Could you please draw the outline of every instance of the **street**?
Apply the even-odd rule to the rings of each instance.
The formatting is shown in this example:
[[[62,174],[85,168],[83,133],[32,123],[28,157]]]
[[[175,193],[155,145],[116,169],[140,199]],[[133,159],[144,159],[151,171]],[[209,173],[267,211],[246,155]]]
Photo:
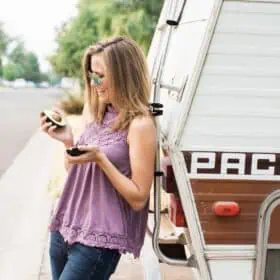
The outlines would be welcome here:
[[[39,114],[41,110],[52,106],[61,94],[61,92],[56,89],[51,89],[47,90],[43,89],[24,89],[22,90],[0,89],[0,156],[1,154],[0,163],[0,177],[9,166],[10,166],[17,155],[24,147],[28,140],[39,127]]]

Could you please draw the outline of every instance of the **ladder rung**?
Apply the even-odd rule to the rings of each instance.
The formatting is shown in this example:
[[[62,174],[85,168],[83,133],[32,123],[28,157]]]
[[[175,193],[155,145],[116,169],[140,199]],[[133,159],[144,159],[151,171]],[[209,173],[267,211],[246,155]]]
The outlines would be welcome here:
[[[180,88],[172,85],[171,84],[167,84],[162,82],[160,84],[160,88],[162,88],[172,91],[180,92]],[[156,80],[154,80],[153,83],[156,84]]]
[[[182,87],[175,86],[171,84],[163,83],[165,82],[160,82],[160,88],[163,88],[177,93],[176,98],[176,100],[180,102],[185,88],[188,81],[188,75],[187,73],[183,79],[183,82],[181,86]],[[153,82],[156,86],[158,83],[156,79],[155,80],[154,78]]]
[[[168,27],[168,24],[165,22],[162,23],[157,26],[157,30],[162,31],[167,27]]]
[[[160,87],[163,88],[173,91],[180,92],[180,88],[169,84],[162,83],[161,82]]]

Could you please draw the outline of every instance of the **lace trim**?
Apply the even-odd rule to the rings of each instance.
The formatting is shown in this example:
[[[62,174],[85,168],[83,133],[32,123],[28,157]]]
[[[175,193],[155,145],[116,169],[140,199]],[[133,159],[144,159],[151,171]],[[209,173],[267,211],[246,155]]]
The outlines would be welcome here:
[[[76,242],[79,242],[85,245],[113,249],[117,249],[123,254],[128,252],[133,254],[135,258],[139,257],[142,245],[136,247],[132,245],[133,243],[128,241],[128,237],[118,234],[114,234],[102,232],[93,231],[84,229],[78,226],[70,226],[62,224],[63,215],[62,214],[60,218],[56,216],[49,227],[50,231],[59,231],[67,242],[71,245]]]
[[[114,121],[114,119],[105,119],[103,123],[102,124],[98,124],[94,122],[91,123],[87,125],[86,129],[82,135],[80,137],[77,142],[77,145],[89,144],[101,146],[106,146],[117,143],[126,143],[127,137],[127,131],[120,130],[116,131],[111,131],[111,127]]]

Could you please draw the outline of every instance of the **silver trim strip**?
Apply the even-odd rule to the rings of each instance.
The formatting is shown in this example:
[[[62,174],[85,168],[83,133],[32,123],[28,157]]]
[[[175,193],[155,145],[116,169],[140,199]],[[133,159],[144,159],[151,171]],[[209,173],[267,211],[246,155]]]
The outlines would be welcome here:
[[[273,211],[280,203],[280,190],[276,190],[269,195],[263,202],[260,209],[259,214],[258,223],[257,246],[257,256],[255,274],[254,280],[263,280],[265,275],[266,261],[268,245],[268,241],[271,215]]]
[[[280,250],[280,244],[268,244],[267,248],[270,249]]]
[[[256,246],[254,245],[208,245],[210,246],[206,246],[205,254],[207,259],[210,260],[236,260],[234,259],[243,260],[255,260],[256,258]]]

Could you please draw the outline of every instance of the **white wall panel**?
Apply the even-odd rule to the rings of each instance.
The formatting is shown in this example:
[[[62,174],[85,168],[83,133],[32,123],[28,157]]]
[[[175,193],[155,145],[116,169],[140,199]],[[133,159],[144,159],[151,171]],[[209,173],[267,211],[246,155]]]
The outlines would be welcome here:
[[[197,116],[204,117],[216,117],[239,118],[246,118],[250,117],[259,118],[276,118],[279,122],[280,114],[280,97],[279,93],[275,98],[268,98],[264,96],[260,97],[254,97],[253,99],[249,96],[244,95],[240,96],[224,95],[220,95],[216,96],[214,92],[213,95],[202,96],[198,96],[192,106],[191,117]],[[240,103],[240,97],[243,100]],[[237,104],[236,106],[233,104]]]
[[[181,87],[187,74],[189,80],[194,72],[196,63],[204,36],[207,23],[207,21],[181,24],[173,33],[167,58],[163,73],[162,80],[163,83],[172,85],[177,87]],[[162,118],[162,131],[167,136],[172,135],[177,128],[178,118],[182,110],[184,110],[184,104],[176,101],[176,98],[172,96],[173,93],[163,89],[161,91],[160,101],[164,104],[164,115]]]
[[[191,150],[198,147],[205,150],[210,147],[214,151],[228,148],[245,149],[243,148],[260,150],[279,149],[280,137],[280,27],[280,3],[246,2],[236,1],[225,1],[223,6],[208,53],[184,131],[180,145],[182,150]]]

